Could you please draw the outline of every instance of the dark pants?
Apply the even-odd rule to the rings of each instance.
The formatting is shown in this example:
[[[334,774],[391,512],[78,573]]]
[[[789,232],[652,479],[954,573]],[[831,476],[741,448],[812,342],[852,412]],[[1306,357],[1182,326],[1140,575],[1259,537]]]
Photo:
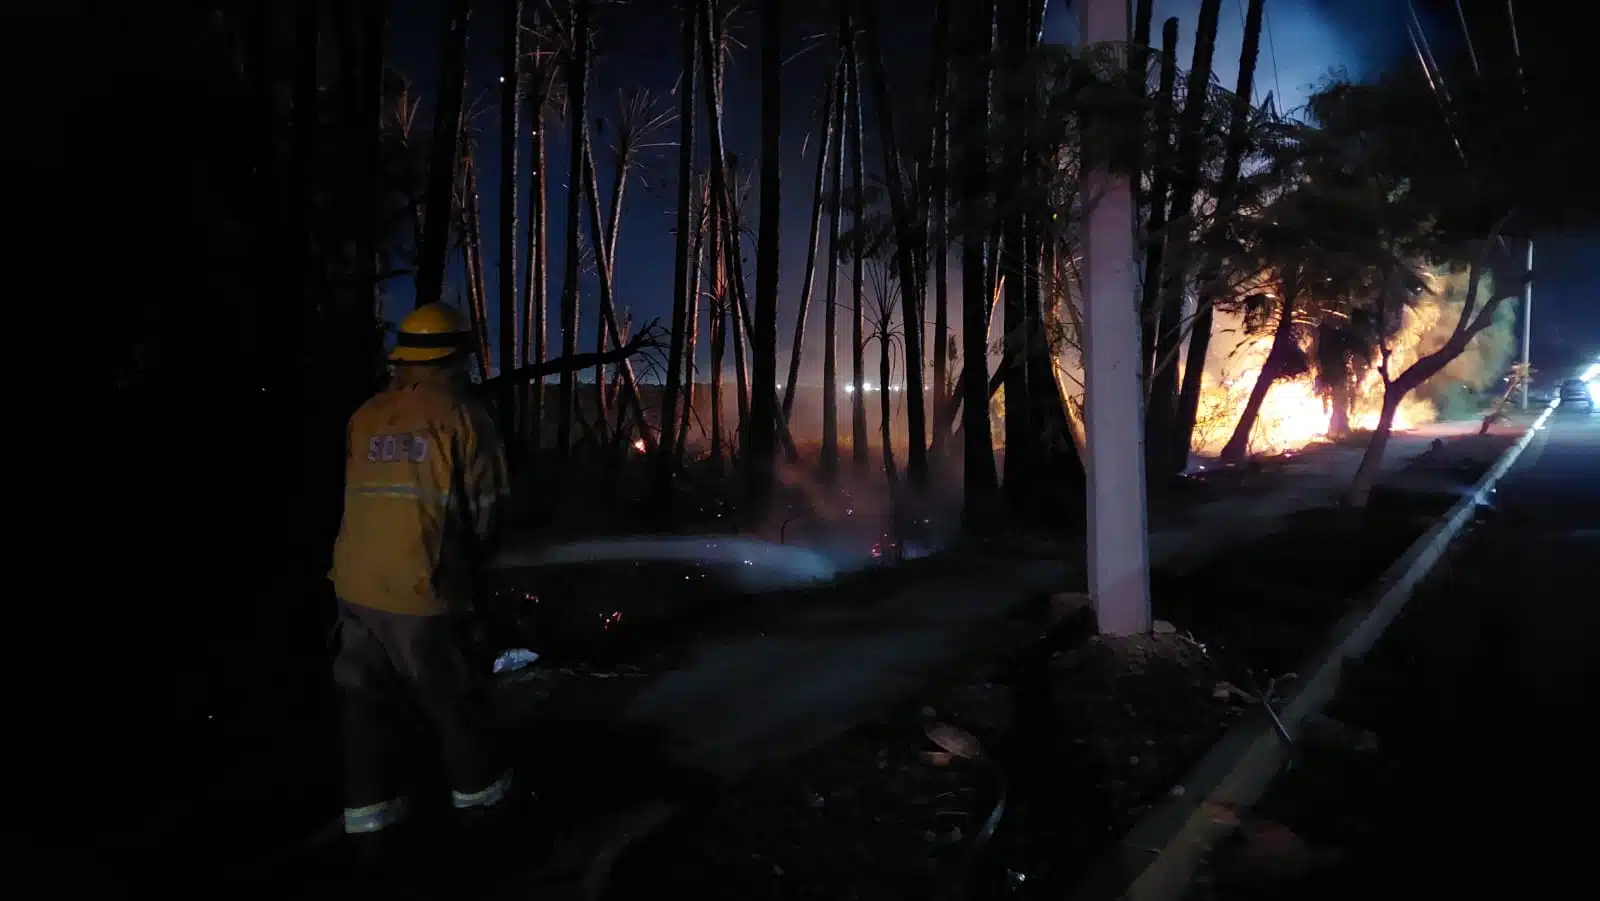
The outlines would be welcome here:
[[[431,735],[451,785],[453,806],[465,810],[495,807],[507,798],[510,776],[494,746],[492,709],[488,692],[489,670],[472,659],[466,625],[456,616],[404,616],[346,603],[341,604],[338,650],[333,673],[342,696],[346,794],[345,831],[351,833],[375,832],[408,819],[411,803],[406,791],[411,774],[406,771],[407,752],[416,749],[419,738]]]

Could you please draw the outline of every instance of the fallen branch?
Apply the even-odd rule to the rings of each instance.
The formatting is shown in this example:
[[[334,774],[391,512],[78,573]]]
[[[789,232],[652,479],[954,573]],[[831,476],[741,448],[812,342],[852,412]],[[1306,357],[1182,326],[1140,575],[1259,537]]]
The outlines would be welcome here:
[[[653,320],[647,326],[634,335],[625,346],[601,352],[581,353],[544,360],[503,373],[482,383],[486,389],[493,390],[509,385],[523,384],[554,374],[577,371],[600,365],[618,364],[645,351],[662,348],[657,320]]]

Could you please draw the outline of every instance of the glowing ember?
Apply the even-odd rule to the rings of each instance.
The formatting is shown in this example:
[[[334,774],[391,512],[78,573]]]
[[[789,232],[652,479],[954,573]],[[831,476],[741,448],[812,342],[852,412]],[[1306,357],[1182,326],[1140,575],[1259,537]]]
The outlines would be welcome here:
[[[632,441],[632,446],[636,452],[644,453],[646,449],[646,445],[643,439],[639,438]]]

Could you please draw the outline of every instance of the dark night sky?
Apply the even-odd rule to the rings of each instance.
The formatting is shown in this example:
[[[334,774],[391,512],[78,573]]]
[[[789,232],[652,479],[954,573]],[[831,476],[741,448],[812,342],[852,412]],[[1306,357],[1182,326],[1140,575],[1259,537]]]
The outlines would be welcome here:
[[[1271,90],[1280,109],[1300,107],[1311,87],[1339,68],[1357,76],[1375,75],[1389,65],[1415,65],[1406,37],[1406,0],[1270,0],[1267,33],[1257,74],[1257,100]],[[815,133],[826,50],[802,52],[802,35],[824,31],[829,22],[791,23],[784,77],[783,243],[781,256],[780,347],[787,349],[803,272],[816,141],[802,154],[800,136]],[[672,217],[675,206],[676,147],[646,152],[630,183],[618,246],[617,298],[639,321],[669,314],[671,301]],[[1537,252],[1535,359],[1553,363],[1600,344],[1600,277],[1591,261],[1600,249],[1600,234],[1542,237]],[[619,90],[647,88],[675,111],[674,87],[678,68],[676,5],[672,0],[637,0],[604,11],[592,116],[611,116]],[[478,3],[470,32],[468,100],[486,92],[479,166],[491,324],[497,307],[499,178],[497,85],[500,63],[499,2]],[[921,104],[926,96],[931,1],[892,0],[886,41],[894,93]],[[426,99],[433,97],[442,3],[429,0],[393,5],[392,58]],[[729,81],[725,135],[729,150],[753,167],[759,143],[754,16],[747,13],[736,28],[746,47],[736,51]],[[567,132],[560,128],[547,148],[550,171],[550,281],[552,341],[562,274]],[[1547,2],[1519,0],[1516,13],[1524,58],[1567,56],[1572,22],[1558,19]],[[1504,3],[1498,0],[1465,3],[1475,48],[1481,57],[1511,53]],[[1417,0],[1417,8],[1437,55],[1459,48],[1462,31],[1454,0]],[[1243,22],[1243,0],[1224,0],[1215,74],[1225,86],[1234,82]],[[1180,19],[1179,65],[1187,66],[1199,0],[1156,0],[1156,30],[1167,15]],[[1052,0],[1046,23],[1047,42],[1075,41],[1077,15],[1061,0]],[[580,322],[580,346],[592,345],[597,301],[595,286],[586,279]],[[396,281],[385,313],[394,322],[411,306],[410,282]],[[613,162],[608,137],[595,137],[602,192],[608,192]],[[820,16],[823,5],[789,3],[792,16]],[[758,207],[753,192],[748,205],[749,226],[754,227]],[[431,103],[423,103],[421,127],[431,128]],[[811,316],[811,335],[820,336],[820,314]],[[876,156],[869,129],[868,167]],[[675,140],[675,126],[661,140]],[[450,277],[459,284],[459,265]]]

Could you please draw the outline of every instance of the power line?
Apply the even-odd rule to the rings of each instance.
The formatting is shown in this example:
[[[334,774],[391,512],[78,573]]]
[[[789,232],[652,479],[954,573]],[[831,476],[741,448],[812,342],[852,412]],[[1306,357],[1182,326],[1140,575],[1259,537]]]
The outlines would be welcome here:
[[[1464,166],[1469,166],[1465,152],[1454,124],[1449,93],[1443,81],[1443,76],[1434,60],[1420,21],[1412,4],[1408,1],[1407,5],[1412,19],[1407,25],[1407,32],[1428,85],[1440,107],[1445,126]]]
[[[1528,111],[1528,100],[1526,82],[1523,71],[1517,27],[1513,0],[1507,0],[1507,9],[1519,86],[1523,96],[1525,113]]]
[[[1246,23],[1246,16],[1243,4],[1243,0],[1235,0],[1236,9],[1239,19],[1242,32],[1245,27]],[[1249,99],[1253,106],[1257,101],[1260,93],[1259,86],[1252,78],[1252,97]]]
[[[1456,0],[1456,6],[1468,53],[1475,75],[1481,78],[1481,72],[1468,24],[1465,15],[1462,0]]]
[[[1264,18],[1273,68],[1273,73],[1276,96],[1280,103],[1284,101],[1279,78],[1273,31],[1269,8],[1264,8]]]

